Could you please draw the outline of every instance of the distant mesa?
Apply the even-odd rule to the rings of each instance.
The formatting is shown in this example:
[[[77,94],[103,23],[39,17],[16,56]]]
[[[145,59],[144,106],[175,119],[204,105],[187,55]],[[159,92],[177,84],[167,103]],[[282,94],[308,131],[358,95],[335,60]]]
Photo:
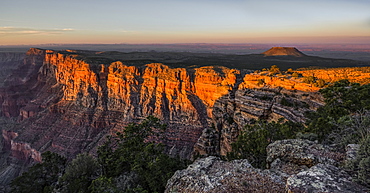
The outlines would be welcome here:
[[[272,48],[262,53],[263,55],[268,56],[292,56],[299,57],[306,56],[306,55],[299,51],[297,48],[293,47],[272,47]]]

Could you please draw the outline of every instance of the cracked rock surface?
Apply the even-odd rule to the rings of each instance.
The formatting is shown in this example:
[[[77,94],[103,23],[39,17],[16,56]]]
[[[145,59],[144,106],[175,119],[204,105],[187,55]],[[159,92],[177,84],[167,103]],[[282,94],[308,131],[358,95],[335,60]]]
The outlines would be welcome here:
[[[334,166],[326,164],[318,164],[305,171],[301,172],[295,175],[290,176],[287,180],[287,185],[286,185],[288,192],[300,193],[307,192],[328,192],[345,193],[366,192],[365,188],[351,181],[351,177],[345,172]]]
[[[236,160],[229,162],[223,161],[217,157],[212,156],[196,160],[193,164],[189,165],[187,169],[177,171],[174,175],[168,182],[166,188],[166,193],[184,192],[191,193],[196,193],[211,192],[213,193],[226,192],[284,192],[284,187],[285,185],[281,178],[268,171],[264,171],[253,168],[247,160]]]

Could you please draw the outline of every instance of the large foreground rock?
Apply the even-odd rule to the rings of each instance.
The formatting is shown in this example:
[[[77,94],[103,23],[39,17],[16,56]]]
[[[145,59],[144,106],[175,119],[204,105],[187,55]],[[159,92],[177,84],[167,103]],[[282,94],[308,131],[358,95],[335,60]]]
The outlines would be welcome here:
[[[325,192],[346,193],[367,192],[367,189],[351,181],[351,177],[345,172],[334,166],[325,164],[318,164],[305,171],[301,172],[295,175],[290,176],[287,180],[287,185],[286,185],[288,192],[293,193],[308,193]]]
[[[284,162],[293,164],[303,166],[311,167],[319,163],[325,163],[334,165],[343,160],[345,157],[344,153],[336,152],[332,151],[329,147],[308,140],[294,139],[287,139],[285,140],[280,140],[270,144],[266,147],[267,153],[267,162],[271,163],[278,159]]]
[[[196,160],[193,164],[189,165],[187,169],[177,171],[174,175],[168,182],[166,188],[166,193],[184,192],[189,193],[194,193],[213,192],[215,193],[226,192],[285,192],[285,183],[281,181],[280,177],[276,176],[268,171],[263,171],[253,168],[247,160],[236,160],[229,162],[223,161],[216,157],[211,156],[206,158]]]

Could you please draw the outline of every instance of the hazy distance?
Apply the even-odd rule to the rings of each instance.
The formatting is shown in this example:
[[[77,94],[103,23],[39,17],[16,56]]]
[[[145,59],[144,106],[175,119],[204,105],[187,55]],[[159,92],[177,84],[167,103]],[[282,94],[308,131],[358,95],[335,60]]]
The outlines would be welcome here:
[[[87,1],[83,0],[79,1],[69,0],[62,1],[24,0],[2,1],[0,8],[0,45],[49,44],[106,44],[127,43],[131,44],[174,43],[223,43],[306,44],[370,44],[370,1],[364,0],[313,0],[309,1],[299,0],[263,0],[259,1],[241,0],[222,1],[218,0],[179,0],[171,1],[161,0],[117,1],[111,0],[101,1],[95,0]]]

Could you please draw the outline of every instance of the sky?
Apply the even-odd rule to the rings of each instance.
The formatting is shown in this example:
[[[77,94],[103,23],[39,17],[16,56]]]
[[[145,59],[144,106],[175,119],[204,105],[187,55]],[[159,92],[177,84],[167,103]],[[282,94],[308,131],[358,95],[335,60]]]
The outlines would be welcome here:
[[[118,44],[122,43],[137,44],[170,43],[307,43],[370,44],[370,0],[238,0],[102,0],[1,0],[0,5],[0,45],[49,44]]]

